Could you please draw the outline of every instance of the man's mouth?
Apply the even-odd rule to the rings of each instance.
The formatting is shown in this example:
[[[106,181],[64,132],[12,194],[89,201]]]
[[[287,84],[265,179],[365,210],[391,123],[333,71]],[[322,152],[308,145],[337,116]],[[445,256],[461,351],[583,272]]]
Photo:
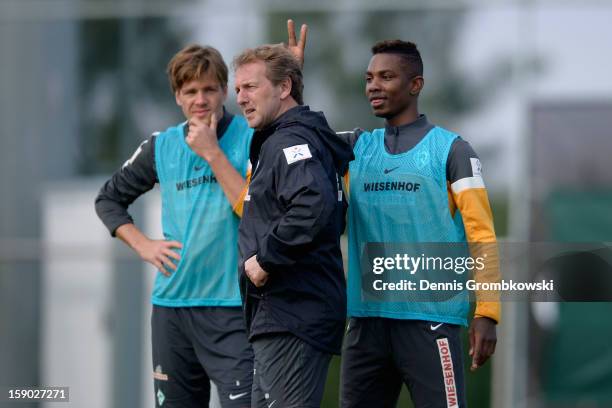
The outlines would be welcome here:
[[[380,107],[386,100],[386,98],[379,96],[374,96],[376,97],[371,97],[369,98],[371,106],[375,108],[378,107]]]
[[[246,116],[247,116],[255,112],[257,110],[254,108],[248,108],[244,110],[245,117]]]

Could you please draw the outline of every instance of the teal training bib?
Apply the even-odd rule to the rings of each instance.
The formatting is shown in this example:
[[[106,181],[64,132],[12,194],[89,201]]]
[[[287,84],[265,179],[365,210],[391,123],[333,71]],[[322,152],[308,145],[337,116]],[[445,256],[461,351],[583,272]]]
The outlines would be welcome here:
[[[421,290],[423,282],[448,283],[465,282],[465,277],[452,270],[424,270],[425,262],[447,261],[450,256],[459,257],[468,256],[464,226],[459,211],[452,217],[449,208],[446,174],[446,161],[453,142],[458,136],[436,126],[415,147],[404,153],[395,155],[389,154],[384,148],[384,128],[362,134],[354,148],[356,158],[350,165],[349,196],[349,229],[348,315],[360,317],[380,317],[434,321],[465,325],[468,306],[467,291],[455,286],[455,290],[440,291],[428,289]],[[421,258],[420,270],[410,273],[410,265],[405,256]],[[397,286],[413,280],[413,291]],[[394,283],[393,289],[381,290],[382,282]],[[381,259],[387,259],[389,269],[384,269]]]
[[[169,278],[158,272],[153,291],[152,300],[155,305],[176,307],[189,306],[241,306],[237,272],[237,234],[239,221],[207,162],[193,152],[184,139],[184,123],[158,134],[155,145],[155,159],[161,192],[162,212],[162,226],[165,239],[182,242],[181,259]],[[246,175],[252,131],[243,117],[235,116],[219,141],[219,145],[233,166],[242,176]]]

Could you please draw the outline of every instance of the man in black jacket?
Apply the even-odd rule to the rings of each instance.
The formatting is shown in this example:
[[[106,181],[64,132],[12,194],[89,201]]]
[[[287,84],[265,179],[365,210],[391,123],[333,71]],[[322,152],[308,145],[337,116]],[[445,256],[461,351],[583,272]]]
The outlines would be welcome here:
[[[264,46],[244,52],[234,60],[237,100],[250,126],[255,129],[249,158],[254,168],[249,188],[244,199],[243,217],[239,229],[241,289],[249,337],[255,352],[255,372],[253,394],[253,407],[265,401],[268,407],[319,407],[331,355],[340,353],[346,310],[346,292],[340,247],[340,236],[344,228],[346,205],[339,180],[353,156],[350,146],[341,141],[329,127],[322,113],[313,112],[302,104],[302,75],[298,61],[283,46]]]

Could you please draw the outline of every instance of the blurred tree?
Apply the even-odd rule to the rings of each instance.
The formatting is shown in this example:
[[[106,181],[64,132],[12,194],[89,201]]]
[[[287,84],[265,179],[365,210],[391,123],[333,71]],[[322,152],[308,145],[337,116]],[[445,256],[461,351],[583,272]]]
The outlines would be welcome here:
[[[107,173],[117,168],[118,164],[130,156],[140,142],[152,132],[178,119],[179,110],[174,111],[175,102],[165,73],[166,65],[173,54],[181,48],[188,35],[183,29],[172,26],[169,19],[161,18],[126,18],[128,19],[85,20],[80,23],[80,78],[79,97],[83,102],[80,126],[80,154],[79,173],[84,174]]]
[[[183,45],[188,34],[171,26],[171,20],[163,18],[126,18],[102,20],[84,20],[80,22],[79,100],[82,101],[79,138],[80,160],[78,170],[81,175],[105,173],[110,173],[132,154],[140,142],[148,137],[153,131],[162,130],[169,124],[178,122],[182,117],[176,105],[165,71],[169,60]],[[117,263],[113,275],[113,292],[116,296],[112,305],[118,313],[111,313],[114,330],[112,340],[112,367],[117,374],[112,376],[112,406],[119,408],[142,406],[142,395],[132,391],[139,388],[139,375],[142,365],[140,350],[141,326],[132,324],[143,316],[142,305],[143,273],[125,273],[141,269],[141,262],[130,262]],[[132,207],[133,213],[139,209]]]

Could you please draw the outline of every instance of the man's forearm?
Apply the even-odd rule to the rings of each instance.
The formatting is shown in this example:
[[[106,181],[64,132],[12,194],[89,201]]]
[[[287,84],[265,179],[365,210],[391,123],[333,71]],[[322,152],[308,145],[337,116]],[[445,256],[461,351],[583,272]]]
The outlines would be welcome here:
[[[246,186],[246,181],[238,172],[220,149],[208,162],[216,178],[228,200],[233,208],[241,197],[242,193]]]
[[[133,224],[130,223],[122,225],[116,229],[116,236],[120,239],[125,243],[137,253],[140,254],[139,250],[144,242],[145,242],[149,239]]]

